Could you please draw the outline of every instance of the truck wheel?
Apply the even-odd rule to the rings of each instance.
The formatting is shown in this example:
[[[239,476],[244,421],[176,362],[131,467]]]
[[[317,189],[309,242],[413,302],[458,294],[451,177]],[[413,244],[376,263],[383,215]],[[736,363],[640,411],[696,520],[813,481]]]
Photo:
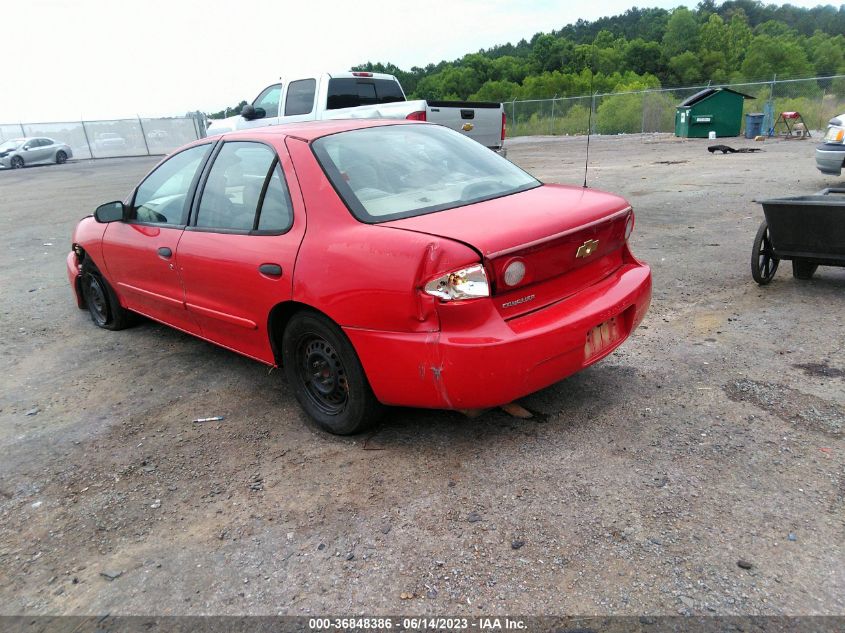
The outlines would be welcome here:
[[[812,278],[818,267],[818,265],[802,260],[793,260],[792,265],[793,277],[797,279],[808,280]]]
[[[355,350],[345,335],[331,320],[315,312],[302,311],[292,317],[283,334],[282,351],[285,373],[298,401],[305,411],[323,429],[336,435],[349,435],[361,432],[379,420],[384,409],[374,396]]]

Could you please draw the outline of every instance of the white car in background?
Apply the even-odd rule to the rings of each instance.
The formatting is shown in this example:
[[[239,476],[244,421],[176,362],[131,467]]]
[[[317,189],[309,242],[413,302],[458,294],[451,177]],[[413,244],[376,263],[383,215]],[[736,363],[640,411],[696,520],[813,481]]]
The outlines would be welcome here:
[[[34,164],[55,163],[62,164],[74,155],[69,145],[46,137],[25,137],[6,141],[0,144],[0,167],[15,169]]]
[[[122,150],[127,149],[127,144],[126,139],[120,136],[119,134],[111,132],[103,132],[98,135],[95,144],[95,149],[107,151]]]
[[[823,142],[816,148],[816,166],[824,174],[839,176],[845,164],[845,112],[830,120]]]

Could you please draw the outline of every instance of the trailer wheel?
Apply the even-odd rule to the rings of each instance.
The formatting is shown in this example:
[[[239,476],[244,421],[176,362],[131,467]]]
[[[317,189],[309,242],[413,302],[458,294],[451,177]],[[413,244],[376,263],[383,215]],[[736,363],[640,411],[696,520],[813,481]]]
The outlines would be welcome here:
[[[792,270],[794,279],[808,280],[812,278],[818,267],[818,264],[814,264],[803,260],[792,260]]]
[[[779,262],[779,258],[775,256],[769,234],[767,222],[764,220],[761,224],[755,237],[752,250],[751,265],[751,270],[754,281],[761,285],[766,285],[772,280],[778,267]]]

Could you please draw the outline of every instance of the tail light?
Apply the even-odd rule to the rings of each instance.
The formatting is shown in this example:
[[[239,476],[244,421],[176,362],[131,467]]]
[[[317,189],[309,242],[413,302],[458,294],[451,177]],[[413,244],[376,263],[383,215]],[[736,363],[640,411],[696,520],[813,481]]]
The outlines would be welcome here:
[[[634,215],[633,211],[629,212],[625,227],[625,242],[629,239],[634,227]]]
[[[503,110],[501,117],[501,139],[503,142],[506,138],[506,115],[504,111]]]
[[[479,264],[454,271],[428,281],[423,288],[425,293],[439,298],[444,301],[471,299],[490,296],[490,289],[484,265]]]
[[[352,72],[352,75],[356,77],[372,77],[374,73],[370,72]]]
[[[426,121],[426,113],[424,109],[420,111],[416,111],[409,114],[406,117],[407,120],[420,121]]]

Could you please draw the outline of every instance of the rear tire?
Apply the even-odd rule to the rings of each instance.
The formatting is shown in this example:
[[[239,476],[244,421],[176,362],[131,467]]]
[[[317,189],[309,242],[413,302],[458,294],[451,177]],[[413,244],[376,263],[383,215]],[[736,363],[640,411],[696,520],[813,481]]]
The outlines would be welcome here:
[[[56,163],[59,164],[64,164],[67,160],[67,155],[65,152],[61,150],[57,152],[56,157]]]
[[[10,164],[12,169],[19,169],[24,167],[24,161],[22,157],[18,156],[14,156],[11,160]]]
[[[818,267],[818,264],[814,264],[803,260],[792,260],[792,270],[794,279],[808,280],[812,278]]]
[[[361,432],[375,424],[383,414],[384,408],[375,397],[353,346],[340,328],[325,316],[311,311],[301,311],[292,317],[283,334],[282,353],[285,373],[298,401],[307,414],[323,429],[336,435],[349,435]]]
[[[81,287],[84,300],[93,321],[100,328],[114,331],[128,328],[132,323],[132,313],[121,306],[117,297],[112,288],[93,265],[84,265],[82,269]]]

